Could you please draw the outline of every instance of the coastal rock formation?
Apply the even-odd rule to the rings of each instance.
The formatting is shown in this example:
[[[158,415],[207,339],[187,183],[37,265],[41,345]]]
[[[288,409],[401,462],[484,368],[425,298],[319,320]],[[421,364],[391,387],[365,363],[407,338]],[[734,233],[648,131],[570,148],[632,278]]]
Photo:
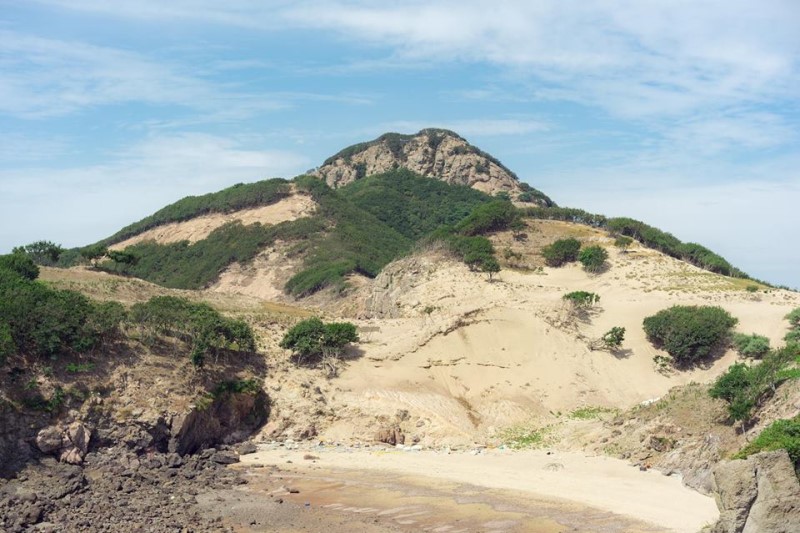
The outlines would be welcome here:
[[[718,505],[720,509],[720,518],[710,533],[796,533],[800,531],[800,484],[786,449],[756,454],[745,460],[736,460],[719,464],[714,471],[714,487]]]
[[[414,135],[385,134],[373,141],[362,143],[346,148],[330,158],[311,174],[325,180],[328,185],[335,188],[340,187],[367,176],[381,173],[397,168],[406,168],[420,175],[440,180],[450,184],[468,186],[492,195],[501,192],[507,193],[514,199],[536,205],[552,205],[552,201],[542,193],[521,182],[518,177],[495,158],[468,143],[465,139],[451,131],[439,129],[425,129]]]

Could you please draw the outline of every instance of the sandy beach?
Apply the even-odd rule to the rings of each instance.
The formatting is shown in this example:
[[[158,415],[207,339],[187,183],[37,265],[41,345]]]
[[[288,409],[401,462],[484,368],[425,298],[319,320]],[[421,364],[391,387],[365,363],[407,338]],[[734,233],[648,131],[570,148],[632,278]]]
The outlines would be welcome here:
[[[298,531],[316,530],[306,521],[315,512],[313,524],[330,532],[346,530],[354,524],[331,528],[334,520],[367,521],[378,531],[526,531],[547,533],[557,531],[696,532],[719,517],[714,499],[682,486],[679,476],[668,477],[654,471],[641,471],[618,459],[564,452],[491,450],[465,452],[409,451],[387,448],[359,449],[329,446],[289,450],[279,447],[244,456],[240,465],[251,481],[241,495],[221,499],[234,523],[250,515],[237,513],[235,502],[246,512],[248,500],[254,510],[258,501],[274,503],[276,498],[307,510],[307,516],[296,516],[290,521]],[[260,522],[254,518],[242,531],[267,531],[254,526]]]

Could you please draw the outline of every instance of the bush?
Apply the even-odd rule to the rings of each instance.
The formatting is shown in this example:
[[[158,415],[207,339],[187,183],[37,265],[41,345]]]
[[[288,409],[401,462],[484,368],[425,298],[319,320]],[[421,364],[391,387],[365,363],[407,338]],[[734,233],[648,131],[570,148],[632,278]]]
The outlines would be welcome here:
[[[606,263],[608,256],[607,251],[602,247],[594,245],[595,246],[590,246],[580,251],[578,259],[582,264],[584,269],[588,272],[595,273],[602,271]]]
[[[800,473],[800,414],[791,419],[781,419],[775,421],[767,427],[749,444],[733,457],[739,459],[743,459],[751,455],[764,451],[770,451],[782,449],[787,450],[790,458],[793,462],[797,472]]]
[[[544,258],[547,265],[553,267],[559,267],[569,262],[573,262],[577,260],[581,245],[579,241],[573,238],[567,238],[558,240],[551,244],[543,248],[541,253]]]
[[[34,262],[32,258],[25,254],[21,253],[12,253],[14,254],[0,255],[0,269],[4,269],[12,272],[28,280],[34,280],[38,278],[39,274],[39,268]]]
[[[167,335],[184,340],[191,345],[190,357],[193,364],[198,367],[204,366],[206,358],[209,354],[218,354],[220,349],[251,352],[256,350],[255,339],[252,329],[243,321],[225,317],[205,303],[194,303],[182,298],[171,296],[158,296],[151,298],[148,302],[135,304],[131,309],[129,316],[130,322],[156,335]]]
[[[632,238],[625,236],[617,236],[614,241],[614,245],[624,252],[630,247],[633,242]]]
[[[728,340],[731,330],[738,320],[720,307],[712,306],[674,306],[644,319],[643,326],[648,338],[654,345],[667,351],[678,366],[687,366],[708,357]]]
[[[709,391],[711,397],[721,399],[727,402],[729,415],[733,421],[739,421],[743,425],[751,418],[753,410],[762,402],[764,398],[775,392],[777,385],[783,381],[796,377],[786,372],[786,368],[793,362],[797,355],[795,351],[787,348],[768,352],[760,364],[749,366],[743,363],[735,363],[716,379]]]
[[[587,309],[591,307],[600,300],[600,296],[592,292],[582,291],[575,291],[563,295],[562,299],[569,302],[574,308],[581,309]]]
[[[736,333],[733,337],[732,341],[735,348],[739,354],[745,357],[756,358],[762,358],[770,349],[770,342],[768,338],[757,334],[745,335],[747,334]]]
[[[320,319],[315,317],[301,321],[287,331],[280,343],[280,347],[292,350],[299,365],[305,362],[318,362],[325,356],[338,358],[347,344],[357,342],[359,338],[355,326],[350,323],[332,323],[326,324]]]
[[[462,235],[471,236],[480,235],[509,228],[519,217],[518,211],[510,201],[502,200],[496,200],[489,203],[477,206],[467,217],[456,226],[456,231]]]
[[[786,315],[785,319],[789,321],[791,328],[800,328],[800,308],[796,308]]]

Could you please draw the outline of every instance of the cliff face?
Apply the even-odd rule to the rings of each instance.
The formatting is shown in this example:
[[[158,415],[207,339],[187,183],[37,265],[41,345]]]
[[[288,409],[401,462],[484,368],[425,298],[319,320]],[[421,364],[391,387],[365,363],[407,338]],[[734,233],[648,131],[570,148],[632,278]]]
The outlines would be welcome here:
[[[550,199],[540,192],[521,182],[516,175],[491,156],[471,145],[464,139],[453,132],[437,129],[425,129],[414,135],[386,134],[373,141],[359,144],[346,148],[326,161],[312,174],[325,180],[328,185],[335,188],[343,186],[363,177],[388,171],[401,166],[423,176],[440,180],[450,184],[469,186],[492,195],[502,192],[508,193],[511,198],[522,202],[540,205],[552,205]]]

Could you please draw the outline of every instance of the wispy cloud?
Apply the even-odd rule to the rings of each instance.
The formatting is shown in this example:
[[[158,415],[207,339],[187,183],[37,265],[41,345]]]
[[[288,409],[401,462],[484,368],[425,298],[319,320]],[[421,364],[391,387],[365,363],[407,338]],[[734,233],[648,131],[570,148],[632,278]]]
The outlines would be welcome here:
[[[173,136],[153,136],[118,153],[113,160],[105,164],[62,169],[55,173],[49,168],[12,169],[0,171],[0,209],[4,221],[25,220],[25,226],[3,222],[0,228],[0,251],[25,242],[42,238],[57,240],[71,246],[85,244],[85,240],[98,239],[188,194],[202,194],[240,182],[279,176],[292,176],[311,166],[307,158],[294,152],[262,150],[238,140],[197,133],[187,133]]]
[[[155,0],[105,2],[101,0],[39,0],[43,3],[69,9],[148,21],[201,22],[271,31],[290,28],[331,32],[344,39],[387,49],[390,62],[478,62],[497,65],[515,73],[520,78],[538,82],[531,92],[539,98],[567,99],[601,107],[621,116],[678,115],[709,107],[715,108],[773,98],[794,98],[800,79],[797,57],[800,53],[800,4],[791,0],[767,0],[756,3],[744,0],[642,2],[638,0],[586,1],[577,5],[559,0],[510,0],[488,3],[483,0],[412,0],[401,5],[366,1],[303,1],[299,2],[240,0],[223,4],[209,0],[177,0],[168,4]]]

